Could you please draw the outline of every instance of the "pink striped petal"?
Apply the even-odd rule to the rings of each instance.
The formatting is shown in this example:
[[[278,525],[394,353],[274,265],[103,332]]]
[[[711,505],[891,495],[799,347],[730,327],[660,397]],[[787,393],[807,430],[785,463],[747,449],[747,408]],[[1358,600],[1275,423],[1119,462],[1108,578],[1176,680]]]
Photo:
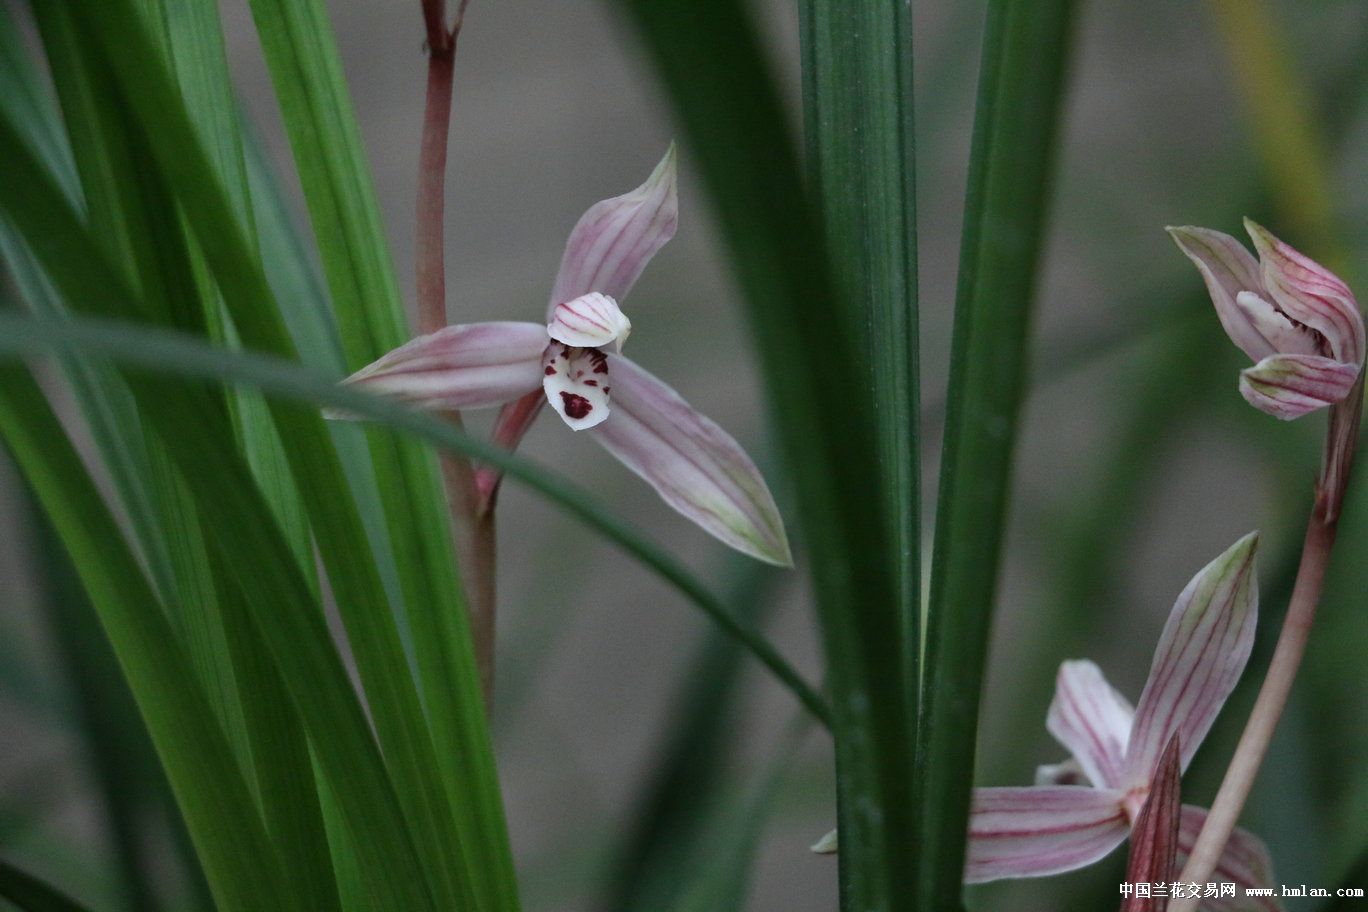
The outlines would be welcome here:
[[[1359,373],[1359,366],[1315,355],[1289,355],[1272,355],[1240,373],[1240,392],[1250,404],[1264,412],[1284,420],[1291,420],[1318,409],[1343,401],[1353,389]]]
[[[1252,648],[1257,612],[1257,582],[1254,574],[1257,533],[1249,533],[1195,575],[1178,598],[1162,632],[1147,681],[1139,701],[1127,753],[1125,784],[1137,787],[1149,782],[1163,746],[1176,734],[1183,750],[1181,767],[1185,770],[1240,676]]]
[[[621,301],[625,297],[653,255],[675,234],[678,213],[675,148],[672,144],[647,181],[631,193],[597,203],[583,215],[570,234],[550,300],[549,320],[556,305],[596,291]]]
[[[616,458],[655,488],[666,503],[727,545],[766,562],[790,566],[791,558],[783,523],[773,499],[758,469],[736,441],[712,421],[695,410],[672,389],[621,355],[609,355],[608,364],[613,383],[611,418],[594,430],[593,436]]]
[[[1237,239],[1222,232],[1193,226],[1167,228],[1178,246],[1198,268],[1210,294],[1220,322],[1232,341],[1255,362],[1279,350],[1264,336],[1237,303],[1238,294],[1247,291],[1258,293],[1263,289],[1258,262]]]
[[[1126,838],[1129,827],[1120,791],[1076,786],[1049,786],[1041,787],[974,789],[972,800],[965,877],[965,883],[979,883],[999,879],[1043,876],[1078,869],[1103,858]]]
[[[412,340],[350,376],[345,383],[379,394],[391,396],[423,408],[440,410],[476,408],[500,405],[537,388],[541,378],[541,357],[548,343],[544,327],[535,323],[493,322],[453,326]]]
[[[611,297],[598,293],[589,293],[555,306],[547,331],[551,339],[574,347],[604,347],[615,342],[617,351],[621,351],[631,328],[630,322]]]
[[[1121,786],[1125,752],[1134,712],[1130,705],[1106,680],[1096,664],[1087,660],[1064,661],[1059,670],[1055,696],[1049,708],[1046,725],[1051,734],[1072,753],[1089,781],[1097,787],[1114,788]]]
[[[1336,360],[1359,366],[1364,362],[1365,332],[1362,316],[1354,296],[1345,283],[1327,269],[1280,240],[1260,225],[1246,218],[1245,225],[1259,254],[1263,284],[1275,303],[1291,318],[1312,328],[1323,335],[1330,353]]]
[[[1244,888],[1276,888],[1270,855],[1261,840],[1249,832],[1237,828],[1233,832],[1212,876],[1214,882],[1236,883],[1236,897],[1203,899],[1200,908],[1209,912],[1279,912],[1284,908],[1276,897],[1251,897],[1244,894]],[[1181,810],[1178,843],[1179,866],[1185,863],[1207,816],[1206,810],[1184,804]]]
[[[543,387],[547,401],[572,430],[584,430],[597,426],[609,417],[610,376],[607,355],[595,348],[574,348],[554,342],[547,348],[543,366]]]

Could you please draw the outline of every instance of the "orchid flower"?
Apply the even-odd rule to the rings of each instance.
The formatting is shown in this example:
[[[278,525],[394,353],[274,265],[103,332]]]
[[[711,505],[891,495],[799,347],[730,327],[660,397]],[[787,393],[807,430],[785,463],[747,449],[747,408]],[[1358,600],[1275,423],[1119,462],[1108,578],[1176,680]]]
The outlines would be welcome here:
[[[1365,326],[1351,289],[1330,271],[1286,244],[1248,218],[1244,222],[1258,255],[1257,261],[1237,239],[1217,231],[1192,226],[1167,229],[1181,250],[1197,265],[1208,288],[1220,320],[1228,335],[1257,364],[1241,372],[1240,393],[1259,410],[1285,420],[1346,400],[1355,386],[1365,358]]]
[[[1061,666],[1046,728],[1073,756],[1063,763],[1038,768],[1035,787],[975,788],[972,798],[965,877],[966,883],[1057,874],[1089,865],[1109,854],[1126,839],[1144,809],[1164,748],[1176,737],[1181,769],[1185,770],[1240,677],[1252,649],[1257,610],[1254,564],[1257,536],[1251,532],[1196,574],[1179,596],[1165,624],[1139,703],[1134,708],[1107,682],[1097,665],[1087,660],[1066,661]],[[1236,896],[1203,900],[1203,909],[1225,912],[1281,909],[1275,898],[1245,896],[1242,888],[1270,886],[1273,877],[1268,852],[1255,836],[1236,829],[1215,872],[1220,881],[1237,884]],[[1183,804],[1179,817],[1178,858],[1184,861],[1206,817],[1205,810]],[[834,833],[814,846],[815,851],[835,851]]]
[[[654,254],[674,235],[677,221],[676,161],[673,145],[648,179],[633,192],[597,203],[583,215],[570,234],[550,299],[546,322],[492,322],[451,326],[409,342],[349,377],[345,383],[431,410],[459,410],[503,406],[492,433],[496,442],[513,450],[546,402],[573,431],[585,431],[625,466],[652,485],[665,502],[727,545],[763,561],[785,565],[792,563],[784,528],[772,496],[754,463],[731,436],[695,409],[667,385],[620,353],[632,327],[619,305]],[[500,475],[484,468],[476,480],[486,508],[492,501]]]

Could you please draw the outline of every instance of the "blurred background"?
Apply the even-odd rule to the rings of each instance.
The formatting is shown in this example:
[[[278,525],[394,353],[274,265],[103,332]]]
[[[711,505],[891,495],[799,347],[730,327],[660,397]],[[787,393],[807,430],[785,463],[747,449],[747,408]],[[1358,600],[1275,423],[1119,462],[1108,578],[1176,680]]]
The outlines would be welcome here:
[[[1082,5],[1035,334],[1035,384],[1026,415],[982,728],[980,783],[1029,785],[1036,765],[1063,758],[1042,725],[1060,660],[1091,656],[1128,698],[1138,697],[1164,617],[1191,574],[1249,528],[1262,528],[1263,634],[1276,632],[1314,473],[1322,418],[1284,426],[1245,407],[1235,388],[1240,354],[1223,339],[1192,268],[1160,230],[1168,223],[1234,228],[1247,213],[1367,288],[1368,6],[1354,2],[1270,2],[1262,36],[1245,31],[1224,3],[1143,4],[1098,0]],[[835,909],[836,861],[806,851],[835,822],[829,740],[816,730],[794,735],[795,705],[756,666],[722,646],[705,620],[657,578],[512,484],[499,509],[501,563],[496,742],[528,912],[650,907],[652,884],[704,868],[756,817],[748,811],[774,786],[747,909],[759,912]],[[448,311],[452,322],[539,318],[570,227],[589,204],[637,186],[673,138],[670,113],[631,37],[603,3],[471,2],[458,52],[447,199]],[[0,851],[104,909],[119,908],[119,860],[110,831],[109,762],[88,691],[106,686],[56,604],[75,583],[36,533],[10,464],[0,463],[0,699]],[[1244,821],[1270,844],[1281,881],[1334,887],[1365,848],[1368,826],[1368,689],[1361,652],[1368,647],[1368,490],[1351,502],[1312,656]],[[738,304],[686,151],[681,162],[681,227],[624,304],[633,322],[632,353],[768,463],[765,409]],[[929,529],[983,3],[915,0],[925,477]],[[401,281],[412,304],[415,176],[425,68],[418,3],[330,2]],[[543,419],[521,451],[576,478],[690,563],[718,589],[739,594],[808,677],[821,676],[813,619],[802,575],[748,567],[680,518],[589,440]],[[283,176],[294,170],[245,2],[223,2],[230,57],[243,103]],[[1114,908],[1120,858],[1081,874],[972,890],[972,908]],[[1270,117],[1250,73],[1285,66],[1310,131],[1291,141],[1298,160],[1268,158]],[[798,41],[795,3],[756,2],[796,109]],[[1184,786],[1189,801],[1209,798],[1240,721],[1236,698]],[[650,819],[686,820],[706,837],[643,856]],[[136,839],[173,843],[155,807],[139,807]],[[663,818],[655,797],[669,756],[682,805]],[[1306,200],[1297,181],[1328,173],[1330,198]],[[645,892],[628,898],[613,888],[627,870]]]

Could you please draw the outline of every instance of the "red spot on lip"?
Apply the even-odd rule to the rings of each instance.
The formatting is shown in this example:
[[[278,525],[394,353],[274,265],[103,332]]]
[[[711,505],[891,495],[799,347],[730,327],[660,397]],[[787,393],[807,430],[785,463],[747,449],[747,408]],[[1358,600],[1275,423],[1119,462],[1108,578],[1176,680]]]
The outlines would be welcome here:
[[[584,380],[584,385],[592,387],[596,387],[599,385],[597,380],[590,379],[585,381]]]
[[[572,419],[579,420],[584,418],[592,411],[593,406],[585,397],[572,393],[563,391],[560,393],[566,415]]]
[[[547,365],[544,369],[544,374],[548,376],[555,375],[557,370],[552,365]]]

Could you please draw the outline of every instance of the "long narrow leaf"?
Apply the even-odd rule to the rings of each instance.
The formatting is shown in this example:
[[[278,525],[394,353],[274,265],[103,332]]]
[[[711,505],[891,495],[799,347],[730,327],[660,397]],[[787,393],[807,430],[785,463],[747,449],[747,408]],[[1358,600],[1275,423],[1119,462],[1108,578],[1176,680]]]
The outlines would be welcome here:
[[[434,743],[442,762],[441,771],[463,840],[471,853],[467,870],[482,910],[514,910],[518,904],[512,859],[480,692],[470,691],[473,655],[440,476],[431,453],[384,433],[371,433],[368,438],[415,648]],[[355,370],[406,340],[408,332],[370,174],[326,10],[321,0],[253,0],[251,8],[284,118],[337,317],[347,367]],[[412,9],[416,37],[421,17]]]
[[[98,785],[104,821],[118,866],[126,908],[154,912],[161,907],[154,884],[156,861],[149,850],[148,813],[167,794],[151,742],[99,622],[99,617],[80,583],[78,574],[52,525],[29,497],[34,552],[40,565],[42,601],[64,675],[69,682],[85,755]],[[199,867],[195,859],[189,858],[190,865]]]
[[[915,201],[911,5],[873,0],[803,0],[802,13],[805,132],[811,169],[835,281],[842,292],[832,304],[850,309],[841,319],[858,334],[867,350],[858,379],[851,377],[849,394],[868,396],[873,403],[881,473],[880,483],[899,586],[896,603],[888,608],[902,613],[909,694],[916,690],[920,616],[920,506],[916,210]],[[908,846],[908,856],[915,865],[916,847]]]
[[[87,912],[86,908],[53,886],[5,861],[0,859],[0,896],[13,903],[23,912]]]
[[[993,0],[989,6],[964,225],[931,588],[925,660],[927,664],[918,747],[917,804],[920,810],[922,867],[916,895],[917,909],[953,909],[958,907],[977,728],[978,706],[1006,512],[1015,435],[1026,374],[1026,356],[1037,264],[1043,234],[1053,150],[1070,42],[1073,0]]]
[[[283,891],[283,874],[222,731],[135,559],[123,545],[121,534],[37,386],[20,366],[0,368],[0,430],[71,554],[138,701],[174,789],[221,910],[260,910],[262,897]]]
[[[499,468],[511,478],[524,483],[622,547],[680,591],[762,662],[820,722],[830,720],[826,704],[764,639],[761,634],[738,617],[667,550],[649,540],[570,481],[427,415],[346,387],[299,366],[270,357],[215,348],[185,336],[161,330],[87,318],[58,323],[0,312],[0,352],[11,357],[56,352],[82,353],[110,358],[149,374],[165,374],[228,381],[260,389],[271,395],[355,414],[414,435],[438,447],[459,452]]]
[[[271,410],[298,488],[312,518],[315,537],[345,624],[387,756],[395,768],[394,787],[415,830],[414,845],[428,860],[426,870],[443,905],[457,904],[463,892],[483,879],[483,869],[466,863],[462,855],[471,841],[459,837],[451,809],[485,805],[495,785],[472,789],[459,806],[445,787],[435,748],[400,645],[393,613],[375,610],[387,601],[353,502],[336,494],[347,489],[325,428],[318,415],[279,405]],[[79,9],[98,34],[124,93],[143,124],[157,164],[174,189],[188,222],[228,303],[234,322],[245,343],[292,356],[293,347],[255,257],[245,241],[221,185],[198,140],[184,105],[130,3],[82,2]],[[462,758],[488,756],[488,746],[466,740],[442,754]],[[468,677],[450,682],[452,695],[478,691],[471,661],[465,668]],[[484,733],[482,716],[475,715],[477,733]]]
[[[232,443],[202,420],[215,406],[202,388],[171,397],[139,395],[146,419],[156,426],[214,536],[250,601],[295,700],[310,729],[321,762],[339,784],[335,791],[356,826],[363,820],[376,838],[358,841],[358,849],[371,856],[365,868],[374,885],[392,893],[395,900],[421,910],[429,903],[423,869],[415,860],[415,839],[391,804],[395,794],[317,606],[307,583]],[[431,772],[430,748],[413,696],[405,703],[405,685],[411,685],[390,615],[372,608],[385,602],[378,580],[368,578],[364,534],[343,513],[333,523],[319,522],[319,542],[325,555],[332,552],[335,588],[356,632],[351,638],[380,729],[396,746],[390,759],[399,770],[400,795],[410,798],[404,811],[420,824],[418,839],[426,852],[442,856],[456,847],[430,844],[443,817],[442,795]],[[0,206],[17,225],[68,301],[135,316],[141,310],[51,183],[1,120],[0,145],[10,166],[0,173]],[[329,457],[331,449],[321,422],[305,413],[276,406],[272,411],[283,431],[303,431],[308,439],[292,439],[305,487],[314,496],[311,508],[327,519],[351,503],[335,494],[346,489]],[[157,63],[134,17],[126,21],[146,52],[138,61]],[[438,883],[457,869],[426,869]],[[378,591],[362,599],[350,587],[355,584]],[[233,239],[236,229],[225,214],[224,238]],[[282,601],[296,610],[281,612]],[[340,550],[352,546],[344,562]]]
[[[910,908],[906,854],[917,836],[910,778],[913,760],[905,614],[898,600],[904,580],[889,558],[895,548],[882,487],[869,482],[882,477],[872,403],[851,386],[864,375],[860,328],[849,323],[856,309],[839,299],[845,288],[833,282],[801,174],[791,128],[746,6],[737,0],[700,4],[686,0],[624,0],[619,4],[629,16],[673,102],[717,216],[748,309],[783,446],[796,485],[805,538],[809,545],[828,668],[836,742],[843,908],[873,912]]]

